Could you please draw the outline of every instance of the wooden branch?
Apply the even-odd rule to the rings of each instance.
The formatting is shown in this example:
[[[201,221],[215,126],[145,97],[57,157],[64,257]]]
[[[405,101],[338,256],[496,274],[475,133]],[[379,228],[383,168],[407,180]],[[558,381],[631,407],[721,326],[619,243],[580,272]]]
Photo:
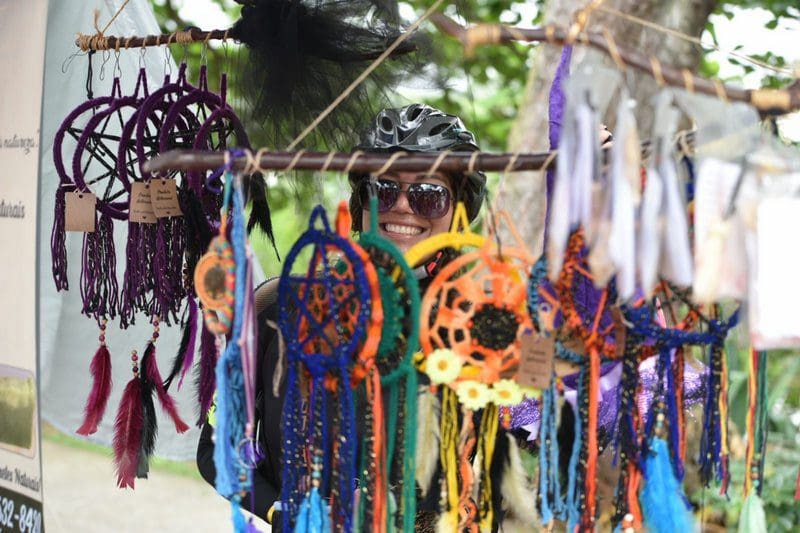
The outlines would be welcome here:
[[[433,173],[438,170],[447,173],[461,173],[471,171],[485,171],[506,172],[555,168],[555,152],[525,153],[441,152],[398,152],[388,153],[366,152],[296,152],[278,151],[263,153],[257,163],[252,157],[248,166],[248,156],[233,159],[232,170],[242,171],[256,163],[260,170],[288,171],[292,170],[351,171],[365,174],[388,171]],[[169,170],[207,171],[222,168],[225,162],[225,151],[170,150],[145,162],[143,171],[155,174]],[[685,150],[693,145],[694,136],[692,132],[684,132],[679,136],[678,149]],[[650,157],[651,141],[643,141],[642,146],[642,158]],[[603,148],[604,161],[608,160],[609,148]]]
[[[94,50],[114,50],[155,46],[170,44],[187,44],[197,42],[206,42],[210,40],[226,40],[230,37],[229,30],[217,30],[205,31],[195,28],[182,31],[177,31],[170,34],[124,37],[79,34],[74,43],[83,51]]]
[[[629,66],[645,72],[651,76],[662,86],[666,85],[683,88],[688,91],[706,94],[725,100],[746,102],[756,108],[763,115],[782,115],[800,109],[800,84],[796,83],[784,90],[768,89],[747,90],[726,85],[716,79],[708,79],[695,75],[690,70],[663,64],[654,56],[647,56],[635,50],[616,43],[610,33],[568,31],[553,25],[537,28],[525,29],[501,25],[480,24],[466,28],[444,15],[438,13],[431,16],[432,22],[444,33],[457,38],[461,41],[468,55],[478,46],[494,44],[505,44],[516,41],[531,42],[545,42],[561,46],[578,42],[595,48],[609,55],[622,71]]]

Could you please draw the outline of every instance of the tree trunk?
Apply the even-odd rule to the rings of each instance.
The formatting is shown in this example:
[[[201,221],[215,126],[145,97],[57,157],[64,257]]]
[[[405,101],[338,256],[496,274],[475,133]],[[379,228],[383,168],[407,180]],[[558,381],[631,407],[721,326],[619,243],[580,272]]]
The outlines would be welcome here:
[[[543,151],[548,149],[548,92],[562,49],[542,43],[535,52],[523,99],[509,138],[508,151]],[[593,30],[608,29],[617,43],[659,58],[663,63],[695,70],[699,64],[701,52],[697,46],[691,43],[610,14],[596,10],[591,14],[587,28]],[[538,256],[542,249],[546,196],[544,172],[523,172],[506,176],[501,205],[513,215],[525,213],[514,220],[525,242],[531,243],[533,255]],[[709,15],[716,5],[716,0],[607,0],[603,5],[698,38],[703,31]],[[650,99],[657,91],[657,84],[648,74],[631,69],[624,79],[632,96],[638,103],[636,110],[641,138],[649,138],[653,120]],[[574,12],[587,4],[586,0],[549,0],[546,9],[544,21],[566,27],[571,23]],[[577,45],[573,52],[571,70],[584,61],[600,62],[613,68],[613,61],[599,52]],[[605,120],[613,131],[614,104]]]

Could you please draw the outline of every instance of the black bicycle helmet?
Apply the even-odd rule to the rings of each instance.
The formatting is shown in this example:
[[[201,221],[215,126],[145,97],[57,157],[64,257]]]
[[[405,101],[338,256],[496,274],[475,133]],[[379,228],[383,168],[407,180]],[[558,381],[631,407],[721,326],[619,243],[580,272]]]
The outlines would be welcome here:
[[[400,108],[383,109],[376,117],[373,123],[354,150],[369,152],[393,152],[398,151],[421,152],[440,152],[445,150],[471,152],[480,150],[473,133],[468,130],[459,117],[447,114],[431,106],[416,103]],[[464,202],[470,222],[477,217],[484,199],[486,190],[486,177],[481,171],[468,174],[449,175],[456,200]],[[350,199],[350,210],[353,215],[353,231],[361,231],[361,218],[359,214],[363,209],[358,192],[359,184],[369,177],[362,173],[351,172],[348,177],[352,191]]]

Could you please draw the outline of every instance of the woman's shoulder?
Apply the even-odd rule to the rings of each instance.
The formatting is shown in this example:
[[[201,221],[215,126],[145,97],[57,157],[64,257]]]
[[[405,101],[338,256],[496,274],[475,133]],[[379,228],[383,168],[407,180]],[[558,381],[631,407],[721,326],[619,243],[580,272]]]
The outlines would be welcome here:
[[[254,300],[255,300],[256,315],[260,319],[263,317],[269,319],[274,320],[278,317],[271,315],[276,315],[279,277],[273,277],[260,284],[255,290]]]

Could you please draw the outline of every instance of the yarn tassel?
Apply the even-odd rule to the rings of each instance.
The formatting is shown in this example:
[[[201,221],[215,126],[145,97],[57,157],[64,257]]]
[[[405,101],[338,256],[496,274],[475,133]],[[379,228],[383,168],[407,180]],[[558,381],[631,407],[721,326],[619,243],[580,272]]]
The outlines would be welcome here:
[[[79,434],[87,436],[96,432],[104,414],[112,386],[112,379],[110,353],[104,340],[104,333],[101,333],[101,344],[93,358],[90,367],[93,378],[93,385],[84,410],[85,414],[83,424],[75,431]],[[103,332],[105,326],[103,322]]]
[[[645,526],[653,533],[668,533],[693,530],[693,521],[680,485],[674,474],[667,443],[659,437],[655,437],[652,441],[649,453],[645,461],[645,484],[640,497],[645,519]]]
[[[561,493],[561,486],[558,466],[559,462],[559,449],[557,435],[557,395],[555,374],[552,375],[550,387],[543,392],[542,399],[541,420],[539,441],[540,445],[539,456],[539,496],[541,521],[543,525],[551,524],[554,518],[565,520],[565,505]]]
[[[141,398],[141,382],[138,369],[136,352],[134,351],[132,356],[133,370],[134,376],[125,387],[116,417],[113,442],[114,459],[117,475],[117,484],[119,488],[133,487],[138,465],[138,456],[141,444],[143,417]]]
[[[113,237],[113,222],[109,215],[102,214],[97,222],[95,232],[85,232],[83,242],[80,289],[82,301],[82,314],[95,317],[106,316],[112,318],[116,317],[119,305],[119,294],[116,269],[116,255]]]
[[[574,415],[574,422],[573,445],[568,465],[567,477],[568,481],[567,492],[567,531],[573,531],[577,527],[580,519],[580,510],[581,488],[578,482],[579,476],[579,463],[582,445],[582,418],[578,411]],[[577,381],[576,396],[579,406],[583,398],[585,386],[586,366],[582,366]]]
[[[458,423],[458,410],[455,392],[449,386],[442,386],[442,410],[440,420],[440,444],[439,448],[442,471],[445,477],[447,500],[447,506],[439,520],[438,530],[451,532],[457,529],[459,518],[459,495],[457,457],[456,449],[459,432]]]
[[[598,416],[598,404],[600,369],[600,356],[596,345],[590,347],[588,386],[588,412],[586,434],[587,457],[584,476],[585,490],[585,509],[581,517],[581,528],[588,531],[593,530],[596,516],[596,498],[598,443],[597,438]]]
[[[153,396],[155,384],[146,371],[140,374],[141,383],[142,425],[141,442],[138,455],[136,478],[147,478],[149,471],[149,460],[154,451],[157,433],[157,421]],[[142,368],[147,368],[150,360],[154,355],[151,350],[146,349],[143,355],[141,364]]]
[[[417,436],[416,432],[420,427],[417,423],[418,419],[417,404],[417,373],[413,367],[409,367],[407,379],[405,386],[404,441],[404,448],[402,458],[403,463],[402,494],[402,501],[403,531],[407,533],[414,532],[416,512],[416,503],[415,476],[417,451],[421,449],[417,447]],[[432,450],[436,450],[436,444],[432,443]],[[434,434],[433,438],[438,440],[438,434]],[[438,429],[438,425],[434,423],[433,427]],[[430,415],[436,416],[435,412]]]
[[[143,366],[147,377],[153,385],[163,410],[169,415],[173,422],[178,433],[183,433],[189,429],[189,426],[181,419],[174,401],[164,387],[163,382],[158,369],[155,351],[155,346],[154,342],[149,342],[146,348],[143,358]],[[157,336],[157,331],[153,336]]]
[[[197,426],[202,426],[205,421],[213,400],[216,383],[216,365],[219,354],[215,336],[206,328],[202,326],[200,346],[200,364],[197,371],[196,380],[197,386],[199,407],[200,411]]]
[[[68,290],[69,286],[68,282],[67,269],[66,235],[65,226],[65,186],[61,183],[56,191],[54,211],[54,217],[51,235],[51,251],[53,280],[57,291]]]
[[[478,447],[478,453],[483,461],[482,470],[483,475],[480,481],[479,509],[480,519],[480,530],[485,531],[493,531],[495,527],[495,509],[499,510],[499,501],[500,491],[493,486],[501,482],[503,461],[494,462],[499,424],[499,417],[496,404],[491,403],[483,409]],[[500,447],[505,449],[504,445]]]

